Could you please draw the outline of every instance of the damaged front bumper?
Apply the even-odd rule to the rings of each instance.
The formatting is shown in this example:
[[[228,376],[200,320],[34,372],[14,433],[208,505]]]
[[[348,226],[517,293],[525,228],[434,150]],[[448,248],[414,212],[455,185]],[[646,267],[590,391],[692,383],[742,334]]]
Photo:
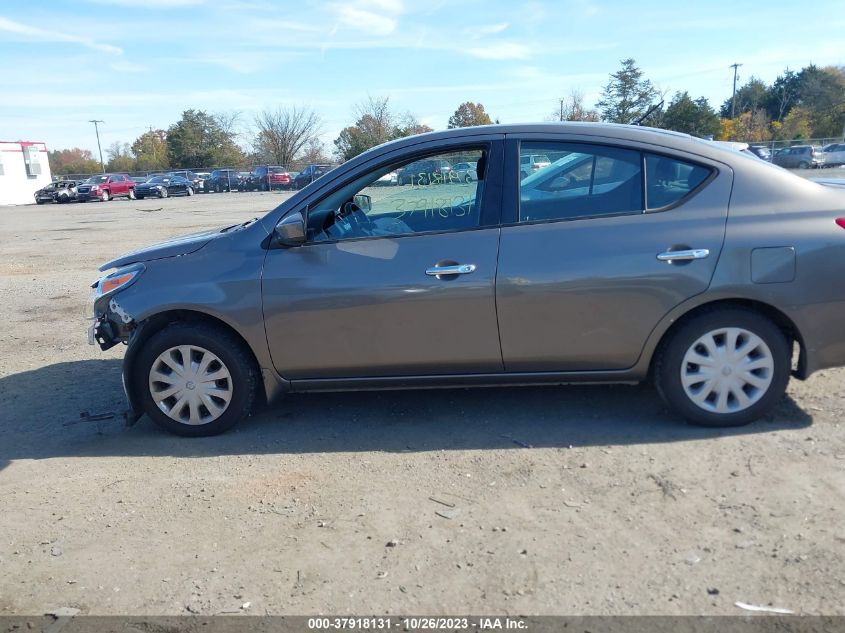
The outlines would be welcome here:
[[[115,298],[108,300],[107,309],[98,314],[95,308],[94,322],[88,327],[88,344],[93,345],[98,344],[101,350],[107,350],[119,343],[127,343],[136,327],[135,319],[121,307]]]

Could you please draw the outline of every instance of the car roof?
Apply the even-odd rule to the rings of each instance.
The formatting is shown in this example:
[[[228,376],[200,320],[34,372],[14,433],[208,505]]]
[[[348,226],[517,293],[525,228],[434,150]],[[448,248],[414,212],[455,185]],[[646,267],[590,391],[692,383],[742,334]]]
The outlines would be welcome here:
[[[569,134],[587,137],[594,137],[597,142],[631,141],[655,144],[665,148],[694,153],[718,159],[726,150],[711,143],[684,133],[642,126],[610,123],[578,122],[546,122],[542,123],[500,124],[449,129],[401,138],[384,144],[358,156],[363,157],[389,150],[394,150],[429,141],[470,139],[480,135],[503,134],[510,135],[522,134],[539,136],[561,134]]]

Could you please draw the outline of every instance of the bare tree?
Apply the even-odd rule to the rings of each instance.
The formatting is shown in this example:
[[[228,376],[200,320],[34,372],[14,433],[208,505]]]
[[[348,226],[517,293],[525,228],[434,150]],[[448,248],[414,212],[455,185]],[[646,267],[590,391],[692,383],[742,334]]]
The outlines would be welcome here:
[[[596,122],[600,120],[599,114],[596,110],[587,108],[584,104],[584,97],[582,92],[576,89],[572,89],[568,97],[560,99],[560,107],[550,115],[549,120],[570,121],[583,121]]]
[[[288,167],[305,147],[319,139],[322,124],[319,116],[312,108],[293,106],[264,111],[257,116],[255,122],[258,131],[254,141],[256,153],[271,162]]]

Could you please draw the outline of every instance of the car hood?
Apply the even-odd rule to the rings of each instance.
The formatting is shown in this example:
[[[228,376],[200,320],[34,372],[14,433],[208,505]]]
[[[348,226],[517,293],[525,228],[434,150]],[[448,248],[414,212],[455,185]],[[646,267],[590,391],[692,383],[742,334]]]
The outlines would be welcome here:
[[[220,228],[215,230],[192,234],[172,239],[158,244],[133,251],[107,262],[100,267],[100,272],[134,263],[186,255],[197,251],[213,240],[225,234]]]

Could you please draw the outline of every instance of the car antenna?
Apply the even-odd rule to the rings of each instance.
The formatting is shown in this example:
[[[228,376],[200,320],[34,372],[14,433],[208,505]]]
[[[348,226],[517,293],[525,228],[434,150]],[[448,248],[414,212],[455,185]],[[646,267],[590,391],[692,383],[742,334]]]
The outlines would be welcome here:
[[[664,104],[664,100],[662,100],[656,104],[651,106],[646,112],[635,120],[630,123],[632,125],[639,126],[646,119],[656,110],[660,109]]]

